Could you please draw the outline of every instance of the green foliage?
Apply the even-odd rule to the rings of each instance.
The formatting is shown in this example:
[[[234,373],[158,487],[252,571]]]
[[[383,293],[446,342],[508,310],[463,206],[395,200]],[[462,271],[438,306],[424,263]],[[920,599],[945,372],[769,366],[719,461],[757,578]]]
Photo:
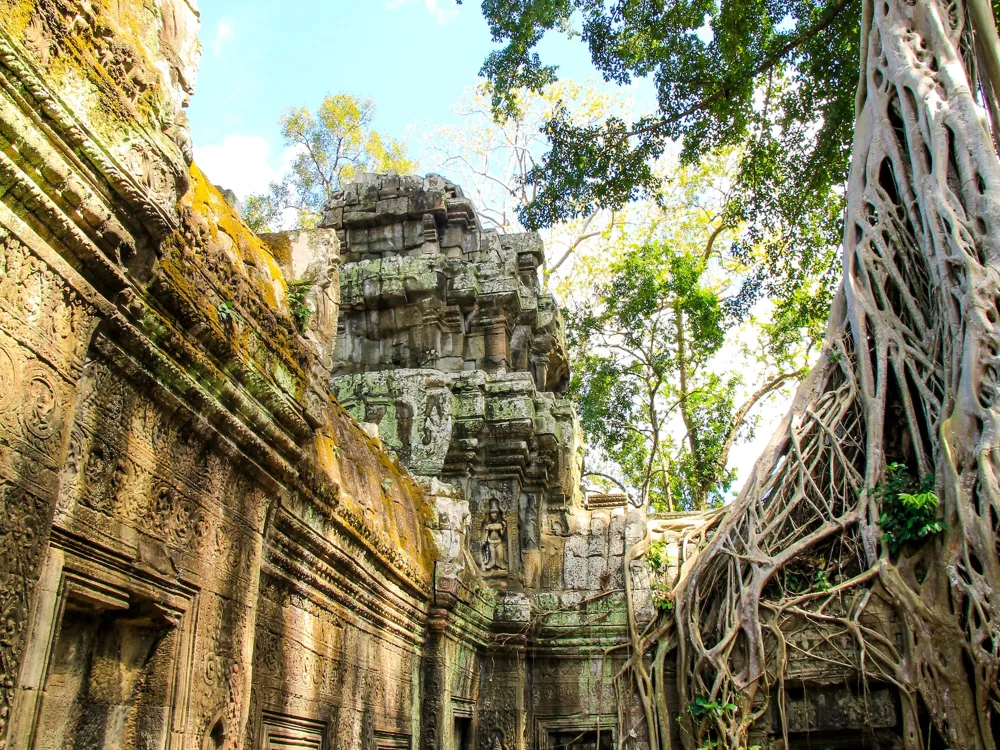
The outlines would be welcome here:
[[[307,302],[308,295],[315,281],[310,278],[304,278],[289,283],[287,294],[290,310],[299,330],[304,332],[313,313]]]
[[[536,50],[547,31],[567,33],[586,43],[593,63],[608,81],[624,86],[643,76],[656,84],[658,109],[628,122],[614,115],[596,123],[580,123],[557,107],[544,128],[551,148],[526,176],[534,197],[521,210],[521,222],[530,229],[549,225],[602,208],[619,209],[632,200],[656,195],[660,178],[654,165],[673,140],[683,143],[682,158],[690,164],[722,148],[736,148],[740,155],[732,198],[726,205],[727,223],[746,223],[747,233],[737,249],[755,268],[737,301],[746,312],[760,294],[786,295],[818,273],[833,268],[842,233],[843,197],[854,118],[854,98],[858,79],[860,3],[847,0],[776,0],[766,3],[737,0],[682,0],[665,4],[630,0],[484,0],[482,8],[495,40],[505,45],[489,55],[481,71],[491,85],[493,113],[499,119],[518,115],[520,90],[541,91],[557,80],[556,67],[543,63]]]
[[[735,704],[728,702],[710,701],[702,695],[696,695],[694,702],[688,705],[685,711],[704,728],[707,723],[710,727],[712,722],[723,720],[730,721],[730,716],[739,708]],[[709,737],[702,736],[698,743],[698,750],[706,750],[725,747],[724,741],[710,735],[715,733],[709,730]],[[679,722],[682,717],[678,717]]]
[[[253,232],[260,234],[274,231],[281,225],[281,214],[287,199],[287,184],[271,184],[271,191],[267,194],[248,196],[242,205],[242,219]]]
[[[825,569],[819,568],[816,572],[814,576],[813,584],[816,589],[824,592],[829,591],[832,586],[829,580]]]
[[[938,519],[939,500],[934,491],[935,482],[933,475],[928,475],[918,482],[907,473],[904,464],[892,463],[887,466],[885,478],[881,485],[872,490],[872,495],[877,501],[881,510],[879,524],[883,531],[882,539],[889,547],[891,554],[897,555],[907,543],[921,543],[928,537],[943,531],[946,527],[943,521]]]
[[[658,573],[668,566],[672,563],[672,559],[667,553],[668,546],[665,540],[657,540],[650,543],[645,554],[645,559],[647,564],[652,572]]]
[[[664,540],[656,540],[650,543],[645,554],[645,561],[651,572],[650,584],[651,594],[654,607],[660,611],[669,612],[674,611],[675,605],[673,587],[671,583],[664,579],[671,566],[675,564],[676,560],[667,554],[668,546]]]
[[[601,234],[600,252],[582,251],[556,289],[570,304],[566,316],[573,375],[572,387],[587,439],[587,466],[626,484],[631,494],[661,509],[696,508],[723,502],[735,474],[726,467],[732,446],[751,437],[756,421],[755,404],[804,374],[813,339],[821,336],[828,311],[827,288],[816,279],[743,321],[734,294],[748,270],[731,252],[742,232],[739,226],[729,226],[721,219],[736,154],[716,153],[696,166],[663,166],[667,175],[655,202],[638,203],[621,214],[616,224]]]
[[[722,717],[729,713],[735,712],[738,707],[734,704],[729,702],[723,703],[715,701],[710,701],[705,697],[701,695],[696,695],[694,702],[687,707],[687,712],[697,719]]]
[[[239,318],[239,314],[236,310],[233,301],[226,301],[219,304],[216,309],[220,321],[232,325],[236,323]]]
[[[389,492],[392,486],[392,478],[384,478],[380,484],[381,488],[384,492]]]
[[[827,592],[833,587],[833,583],[830,579],[830,567],[828,562],[824,557],[800,556],[788,565],[782,567],[780,574],[782,585],[785,591],[792,594],[799,594],[814,591]]]
[[[651,583],[651,595],[653,606],[662,612],[672,612],[675,608],[674,592],[673,587],[663,581],[655,578]]]
[[[726,318],[717,292],[705,281],[705,262],[688,252],[675,252],[667,244],[654,242],[626,249],[620,259],[610,265],[606,280],[596,286],[594,298],[567,312],[568,340],[575,359],[570,393],[576,401],[586,437],[620,468],[627,483],[638,490],[639,497],[660,509],[699,508],[720,501],[732,482],[732,473],[725,470],[728,440],[733,428],[734,393],[739,380],[735,375],[718,375],[706,367],[725,341]],[[684,425],[683,437],[675,438],[671,419]]]
[[[271,184],[268,194],[249,196],[243,216],[252,230],[260,232],[277,230],[284,209],[296,210],[296,228],[311,228],[320,220],[325,205],[344,184],[357,174],[365,171],[409,173],[415,171],[416,165],[406,157],[406,149],[403,144],[373,130],[371,126],[376,110],[372,100],[345,94],[327,95],[314,113],[306,107],[290,108],[279,117],[279,124],[285,145],[296,149],[290,175],[280,182]]]

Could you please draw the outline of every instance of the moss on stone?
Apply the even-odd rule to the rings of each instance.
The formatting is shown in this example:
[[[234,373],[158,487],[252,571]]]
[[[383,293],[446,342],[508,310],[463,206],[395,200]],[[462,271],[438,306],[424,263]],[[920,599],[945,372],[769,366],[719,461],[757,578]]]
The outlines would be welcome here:
[[[262,235],[261,238],[270,250],[274,258],[279,264],[286,265],[291,264],[292,254],[292,248],[291,235],[287,232],[277,232]]]

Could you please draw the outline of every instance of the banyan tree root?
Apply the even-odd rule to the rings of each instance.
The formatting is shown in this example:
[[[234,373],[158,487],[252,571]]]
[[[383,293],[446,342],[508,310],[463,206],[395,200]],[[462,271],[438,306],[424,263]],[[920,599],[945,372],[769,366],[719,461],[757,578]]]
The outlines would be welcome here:
[[[976,101],[998,90],[996,29],[982,29],[983,0],[875,0],[865,7],[862,68],[844,240],[844,280],[832,310],[824,352],[739,497],[713,528],[710,540],[676,586],[674,618],[632,656],[633,663],[656,662],[655,641],[675,643],[681,707],[703,699],[713,710],[682,714],[682,740],[688,749],[715,741],[726,748],[746,747],[753,724],[773,710],[787,735],[785,681],[808,665],[846,675],[862,692],[881,683],[899,691],[904,745],[909,750],[931,747],[995,750],[1000,739],[1000,443],[1000,169],[986,112],[997,103]],[[903,463],[913,476],[933,475],[946,530],[894,553],[881,538],[879,488],[893,462]],[[652,712],[664,710],[655,695],[648,701]],[[657,715],[650,722],[658,726],[675,718]]]

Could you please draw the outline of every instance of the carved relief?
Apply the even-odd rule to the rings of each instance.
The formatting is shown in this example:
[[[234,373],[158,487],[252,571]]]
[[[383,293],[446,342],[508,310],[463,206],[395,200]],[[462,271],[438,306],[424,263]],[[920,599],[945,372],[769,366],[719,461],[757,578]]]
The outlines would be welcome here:
[[[13,704],[15,683],[22,656],[28,621],[31,587],[36,578],[47,521],[48,503],[35,496],[16,485],[0,480],[0,746],[5,735]]]
[[[123,99],[133,105],[143,104],[154,125],[174,138],[183,152],[187,127],[180,109],[186,105],[193,88],[193,80],[197,67],[197,16],[185,4],[167,0],[158,0],[154,6],[127,3],[103,4],[65,0],[48,0],[37,3],[24,31],[23,42],[41,68],[48,69],[56,58],[66,55],[103,72],[106,79],[112,81]],[[135,28],[160,25],[159,34],[134,35]],[[171,132],[171,128],[182,129],[184,133]]]
[[[202,671],[202,682],[199,700],[203,725],[208,732],[220,720],[223,727],[239,727],[243,697],[244,672],[242,640],[245,636],[243,627],[232,622],[231,616],[223,616],[218,619],[222,627],[213,634],[209,642],[204,646],[201,657]]]
[[[897,710],[890,693],[887,689],[874,686],[863,695],[858,697],[847,690],[818,689],[787,698],[785,707],[788,732],[798,733],[830,731],[835,732],[849,728],[858,729],[869,729],[895,727],[898,721]],[[781,731],[781,718],[775,710],[773,724],[776,731]]]
[[[58,274],[0,225],[0,329],[36,350],[52,363],[64,363],[71,373],[78,371],[89,343],[89,335],[96,323],[92,318],[92,311]],[[0,360],[0,378],[6,378],[11,387],[0,394],[0,404],[20,387],[22,383],[10,353],[6,353],[7,364]]]
[[[250,576],[257,551],[247,540],[247,528],[256,522],[265,500],[242,471],[215,457],[185,419],[164,414],[148,397],[142,395],[101,359],[96,359],[88,368],[77,418],[71,433],[57,513],[66,515],[76,503],[138,529],[179,549],[192,552],[199,550],[208,558],[227,564],[226,570]],[[240,499],[235,509],[243,518],[245,526],[224,525],[216,513],[228,497]]]
[[[480,720],[479,743],[480,750],[495,750],[498,746],[504,750],[516,750],[520,744],[514,744],[517,733],[518,714],[516,696],[520,686],[512,684],[491,684],[480,706]]]
[[[489,505],[487,516],[482,525],[481,535],[482,543],[482,564],[484,572],[489,573],[507,572],[507,525],[497,499],[491,499]]]
[[[175,193],[176,186],[167,165],[153,151],[149,146],[138,140],[135,140],[119,145],[122,156],[122,162],[128,171],[156,202],[169,205]]]

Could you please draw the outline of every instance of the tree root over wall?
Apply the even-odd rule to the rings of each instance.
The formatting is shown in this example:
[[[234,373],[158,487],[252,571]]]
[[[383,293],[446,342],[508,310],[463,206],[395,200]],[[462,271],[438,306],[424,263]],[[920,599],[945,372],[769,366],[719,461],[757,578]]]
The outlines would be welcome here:
[[[775,709],[787,734],[785,682],[791,664],[807,661],[852,676],[862,693],[874,682],[895,686],[900,697],[905,748],[995,749],[1000,741],[1000,340],[1000,170],[987,111],[995,113],[1000,70],[996,30],[985,0],[874,0],[865,7],[857,121],[845,227],[843,284],[833,306],[824,353],[736,502],[708,527],[690,530],[708,541],[680,572],[673,614],[642,635],[632,622],[632,670],[654,750],[670,749],[663,660],[675,657],[682,708],[701,698],[721,709],[682,714],[682,743],[690,749],[716,741],[720,747],[746,747],[750,726]],[[913,475],[934,475],[946,530],[893,555],[881,538],[878,488],[891,462],[904,463]]]

